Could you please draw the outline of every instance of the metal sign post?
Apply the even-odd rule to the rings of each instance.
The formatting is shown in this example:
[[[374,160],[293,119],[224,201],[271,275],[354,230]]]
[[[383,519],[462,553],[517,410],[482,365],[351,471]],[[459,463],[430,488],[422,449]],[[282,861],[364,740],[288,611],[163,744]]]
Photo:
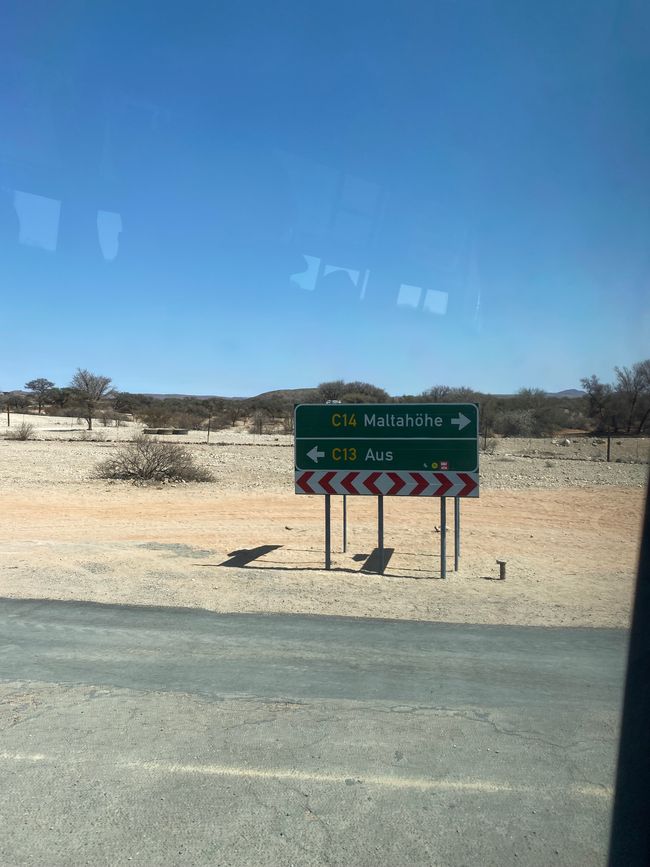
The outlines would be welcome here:
[[[342,501],[342,525],[342,549],[343,553],[346,553],[347,547],[347,496],[343,494]]]
[[[331,565],[331,497],[327,494],[325,500],[325,569],[330,571]]]
[[[441,540],[440,547],[441,569],[441,578],[446,578],[446,497],[440,497],[440,536]]]
[[[455,496],[454,501],[454,571],[458,571],[459,566],[460,550],[461,541],[460,538],[460,498]]]
[[[379,496],[377,499],[378,509],[378,542],[377,546],[379,551],[379,557],[380,573],[383,574],[384,570],[384,509],[383,496]]]

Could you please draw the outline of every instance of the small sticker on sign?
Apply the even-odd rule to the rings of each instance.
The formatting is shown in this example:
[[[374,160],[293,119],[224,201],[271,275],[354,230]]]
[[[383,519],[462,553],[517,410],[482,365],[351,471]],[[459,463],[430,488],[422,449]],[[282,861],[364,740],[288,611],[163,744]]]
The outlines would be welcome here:
[[[443,470],[448,470],[448,461],[441,461],[440,464],[440,468]]]

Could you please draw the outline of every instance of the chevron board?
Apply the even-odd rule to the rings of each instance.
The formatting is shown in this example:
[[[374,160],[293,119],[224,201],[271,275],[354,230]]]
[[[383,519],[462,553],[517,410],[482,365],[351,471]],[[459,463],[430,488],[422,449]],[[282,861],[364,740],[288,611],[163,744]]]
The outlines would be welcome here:
[[[300,494],[326,495],[412,496],[435,497],[479,497],[479,480],[478,473],[432,472],[410,472],[402,471],[390,472],[368,471],[309,471],[295,470],[295,493]]]

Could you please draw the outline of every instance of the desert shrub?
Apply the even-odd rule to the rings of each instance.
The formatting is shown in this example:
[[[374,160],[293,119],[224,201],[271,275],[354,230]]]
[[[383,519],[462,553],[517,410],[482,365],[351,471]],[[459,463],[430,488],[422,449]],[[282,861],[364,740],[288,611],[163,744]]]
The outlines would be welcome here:
[[[231,423],[228,417],[222,413],[218,412],[210,416],[210,430],[213,432],[231,427]],[[206,431],[208,424],[207,418],[203,423],[201,429]]]
[[[111,409],[103,410],[98,413],[98,417],[100,422],[103,427],[121,427],[127,419],[125,414],[117,412]]]
[[[318,399],[324,402],[330,400],[340,400],[346,389],[346,383],[342,380],[336,380],[321,383],[318,387]]]
[[[375,402],[372,397],[367,394],[362,392],[351,391],[343,394],[341,398],[341,402],[347,404],[362,404]]]
[[[203,482],[212,481],[213,477],[210,473],[197,465],[189,449],[184,445],[162,441],[140,434],[130,442],[119,448],[114,456],[98,464],[95,471],[100,478],[119,479],[138,481],[189,481]]]
[[[498,413],[495,419],[494,426],[497,432],[505,436],[514,436],[529,437],[534,435],[535,429],[535,421],[533,411],[526,409],[517,409],[513,410],[509,410]]]
[[[7,435],[8,439],[19,441],[24,441],[34,439],[35,433],[35,428],[33,424],[23,421],[21,424],[11,430]]]
[[[565,426],[572,429],[585,430],[585,431],[589,430],[590,426],[589,420],[585,413],[579,410],[569,410],[565,422]]]
[[[196,413],[180,411],[172,415],[171,420],[172,425],[177,428],[192,430],[200,430],[205,420],[207,421],[205,416]]]
[[[111,427],[115,422],[115,413],[111,410],[102,410],[96,414],[100,422],[103,427]]]
[[[344,403],[382,403],[392,401],[386,390],[368,383],[359,381],[347,382],[339,380],[319,384],[317,392],[320,401],[340,400]]]
[[[157,405],[145,410],[136,413],[136,418],[148,427],[162,427],[169,426],[172,416],[172,412],[166,407],[162,405],[162,401],[159,401]]]
[[[250,418],[248,428],[249,433],[254,434],[262,434],[268,430],[271,423],[271,419],[267,413],[261,410],[257,410]]]

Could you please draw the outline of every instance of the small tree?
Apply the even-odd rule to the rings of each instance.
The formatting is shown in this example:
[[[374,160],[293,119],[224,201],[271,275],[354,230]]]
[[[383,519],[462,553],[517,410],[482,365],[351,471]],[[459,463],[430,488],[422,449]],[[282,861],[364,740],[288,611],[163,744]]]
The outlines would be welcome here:
[[[346,392],[341,396],[341,402],[345,404],[359,404],[374,403],[373,398],[366,393],[353,390]]]
[[[294,433],[294,416],[295,412],[293,407],[287,404],[284,408],[281,415],[282,429],[285,434],[290,434]]]
[[[172,416],[172,411],[166,406],[164,401],[160,400],[156,400],[150,407],[143,410],[139,410],[135,416],[148,427],[164,427],[170,425]]]
[[[435,385],[423,392],[421,397],[424,402],[430,402],[434,403],[439,402],[448,402],[452,391],[451,386],[443,385]]]
[[[334,381],[330,381],[319,384],[318,391],[319,398],[324,402],[331,400],[340,400],[346,389],[346,383],[342,380],[336,380]]]
[[[119,413],[124,413],[135,414],[139,407],[138,395],[134,395],[124,392],[116,392],[114,400],[114,410]]]
[[[629,434],[634,430],[638,436],[643,433],[650,418],[650,359],[633,364],[631,368],[615,368],[616,380],[614,384],[603,383],[594,375],[580,381],[586,393],[587,414],[594,423],[597,431],[605,433],[616,433],[620,431]]]
[[[631,369],[626,367],[615,367],[616,380],[615,389],[623,418],[623,424],[626,433],[630,433],[634,422],[642,418],[644,422],[648,414],[645,400],[650,389],[650,360],[639,363],[635,363]]]
[[[588,408],[588,415],[595,423],[597,431],[607,431],[608,427],[608,422],[613,416],[612,410],[613,402],[613,389],[609,384],[601,383],[597,376],[593,375],[592,376],[581,379],[581,385],[587,394]]]
[[[484,441],[484,448],[487,449],[488,443],[487,444],[488,437],[494,433],[495,429],[495,423],[498,412],[498,400],[492,395],[488,394],[480,395],[479,402],[480,426]]]
[[[642,386],[641,389],[641,395],[638,406],[637,431],[639,435],[643,432],[650,416],[650,359],[633,365],[641,379]]]
[[[23,412],[29,407],[29,402],[26,396],[19,392],[5,393],[2,399],[2,409],[7,413],[7,426],[10,426],[11,422],[10,417],[11,412]]]
[[[10,420],[10,408],[9,404],[7,400],[7,395],[3,393],[0,393],[0,412],[6,412],[7,416],[7,426],[9,427],[11,423]]]
[[[234,427],[238,421],[246,417],[247,413],[245,405],[240,401],[236,399],[230,399],[225,402],[223,409],[223,416],[228,419],[231,426]]]
[[[556,397],[549,397],[543,389],[537,388],[521,388],[515,397],[511,399],[513,409],[530,414],[532,421],[532,432],[526,435],[539,437],[554,434],[558,428],[562,427],[567,415],[563,410]]]
[[[25,395],[20,392],[11,392],[6,398],[7,403],[14,412],[24,412],[29,406],[29,400],[26,395]]]
[[[267,425],[269,422],[269,415],[265,410],[258,409],[252,415],[249,422],[249,432],[253,434],[263,434]]]
[[[95,374],[85,369],[78,368],[71,382],[70,386],[85,411],[83,416],[87,423],[88,430],[92,430],[92,421],[94,413],[100,403],[113,395],[114,391],[111,387],[111,378]]]
[[[69,407],[74,396],[74,394],[71,388],[62,388],[54,387],[49,390],[47,397],[49,405],[54,407],[57,409],[63,409]]]
[[[417,399],[419,401],[436,403],[473,402],[477,401],[478,394],[475,390],[467,386],[457,386],[435,385],[422,393]]]
[[[25,388],[33,393],[37,402],[38,410],[38,414],[41,414],[42,407],[48,394],[55,384],[51,381],[45,378],[38,378],[30,381],[25,384]]]
[[[535,420],[533,411],[530,409],[514,409],[499,412],[496,416],[494,425],[496,430],[504,436],[514,436],[529,437],[534,435],[535,429]]]
[[[384,389],[365,382],[357,381],[353,381],[345,384],[344,394],[341,396],[341,400],[346,403],[347,394],[359,395],[363,395],[366,403],[381,403],[390,402],[390,397]]]

